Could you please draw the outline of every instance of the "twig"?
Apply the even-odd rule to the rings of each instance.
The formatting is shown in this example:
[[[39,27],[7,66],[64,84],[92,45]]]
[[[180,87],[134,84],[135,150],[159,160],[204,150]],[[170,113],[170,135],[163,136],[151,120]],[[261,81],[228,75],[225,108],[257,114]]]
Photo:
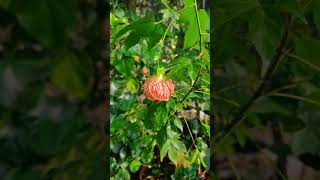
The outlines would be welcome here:
[[[308,78],[304,79],[294,82],[291,84],[286,85],[272,90],[272,91],[269,92],[264,94],[263,96],[267,96],[272,94],[275,93],[279,92],[283,90],[286,90],[294,88],[300,84],[307,82],[310,80],[311,80],[311,78]]]
[[[279,121],[275,120],[273,120],[271,124],[272,128],[272,133],[274,142],[274,146],[282,146],[284,144],[280,126],[279,123]],[[284,156],[278,154],[278,159],[276,164],[277,168],[282,173],[278,175],[279,180],[281,178],[286,178],[285,176],[283,177],[283,174],[286,174],[286,165],[287,157],[286,155],[282,155]]]
[[[202,34],[201,29],[199,16],[198,11],[197,4],[197,0],[194,0],[194,7],[197,21],[198,29],[199,36],[200,38],[199,42],[200,50],[200,55],[202,52]]]
[[[191,93],[195,87],[196,84],[199,78],[201,71],[202,67],[201,69],[200,67],[196,78],[191,88],[188,92],[176,106],[177,107],[185,101],[186,99]],[[177,108],[176,108],[171,112],[173,113],[170,113],[169,117],[170,117],[176,112]]]
[[[295,59],[307,65],[315,70],[319,71],[320,73],[320,67],[306,60],[305,59],[293,54],[287,53],[284,54],[287,55],[287,56]]]
[[[198,151],[198,149],[196,145],[195,141],[190,128],[187,122],[185,115],[182,113],[181,113],[183,117],[184,121],[186,125],[191,138],[194,146]]]
[[[283,56],[283,52],[287,41],[289,32],[288,33],[288,28],[285,28],[285,33],[280,42],[280,44],[278,48],[277,47],[277,52],[273,59],[272,63],[269,66],[266,73],[263,78],[258,88],[248,102],[248,103],[243,106],[238,112],[235,116],[235,117],[232,121],[232,123],[223,128],[225,130],[220,131],[220,132],[214,139],[218,140],[219,138],[225,134],[229,134],[227,133],[232,130],[238,125],[240,121],[242,121],[245,114],[254,103],[263,93],[263,91],[265,87],[271,78],[275,68],[280,60],[281,60]]]
[[[284,93],[273,93],[268,96],[271,96],[285,97],[287,98],[296,99],[301,101],[308,102],[308,103],[316,105],[320,107],[320,102],[316,101],[313,100],[308,98],[295,95],[288,94]]]
[[[202,48],[201,44],[202,42],[202,38],[200,22],[199,15],[198,16],[197,2],[198,1],[194,0],[194,6],[197,19],[198,28],[198,32],[200,37],[200,53],[198,57],[196,58],[201,58],[204,57],[200,54],[202,54]],[[195,87],[197,82],[200,77],[201,71],[202,70],[202,66],[201,66],[198,71],[195,81],[193,83],[191,88],[188,92],[177,105],[176,107],[177,107],[185,101],[187,97],[191,94]],[[176,112],[177,108],[175,108],[169,116],[170,117]]]

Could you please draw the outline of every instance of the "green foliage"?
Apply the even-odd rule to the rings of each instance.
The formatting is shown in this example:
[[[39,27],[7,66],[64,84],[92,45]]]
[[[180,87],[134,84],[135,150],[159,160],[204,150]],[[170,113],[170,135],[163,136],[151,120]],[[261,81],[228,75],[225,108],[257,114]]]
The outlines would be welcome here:
[[[106,142],[102,133],[97,130],[104,128],[101,119],[105,119],[104,113],[100,116],[99,109],[105,109],[105,90],[99,88],[105,86],[101,79],[104,74],[99,67],[106,59],[105,54],[105,39],[98,33],[101,25],[105,28],[105,19],[100,19],[97,10],[102,11],[106,7],[98,7],[92,2],[83,2],[72,0],[62,1],[46,0],[40,1],[32,0],[28,1],[4,0],[0,3],[0,34],[4,33],[5,41],[0,41],[0,145],[0,179],[15,179],[36,180],[51,179],[55,180],[62,179],[102,179],[106,177],[105,157]]]
[[[53,84],[57,87],[61,89],[62,91],[70,96],[79,97],[86,97],[90,91],[90,80],[92,80],[93,68],[89,57],[85,56],[83,58],[77,57],[70,53],[63,53],[53,60],[56,62],[53,66],[52,71],[50,78]]]
[[[298,158],[303,155],[319,156],[319,122],[318,124],[320,103],[318,94],[319,90],[319,17],[320,7],[318,1],[276,0],[272,1],[264,0],[244,0],[240,1],[230,0],[217,0],[213,5],[213,39],[215,78],[215,89],[213,94],[215,107],[213,113],[216,120],[212,143],[216,145],[212,152],[218,156],[237,152],[253,146],[259,148],[261,143],[265,143],[250,133],[249,129],[264,130],[274,134],[274,144],[263,146],[283,158],[293,155]],[[282,136],[291,137],[293,141],[289,142],[275,133],[278,129]],[[247,177],[239,177],[246,179]]]
[[[205,66],[209,67],[209,52],[207,48],[210,40],[208,35],[209,17],[204,9],[196,9],[196,1],[185,1],[183,9],[178,9],[174,4],[170,4],[163,1],[163,7],[154,6],[163,14],[151,13],[146,12],[157,10],[145,8],[145,14],[124,9],[122,4],[117,4],[111,12],[111,57],[110,61],[111,67],[111,128],[111,149],[113,153],[110,158],[111,163],[110,170],[112,179],[120,178],[124,179],[133,178],[140,173],[145,179],[148,175],[157,178],[174,178],[178,179],[191,177],[196,178],[198,169],[208,169],[210,165],[208,160],[209,154],[208,145],[202,150],[199,144],[205,144],[209,143],[210,129],[208,116],[200,118],[197,114],[209,109],[205,104],[209,97],[210,75]],[[145,79],[156,74],[158,66],[165,67],[165,78],[173,80],[175,89],[169,101],[155,102],[145,98],[143,94],[143,84]],[[151,74],[143,75],[141,71],[143,67],[147,67]],[[150,169],[145,171],[146,166]],[[198,137],[197,142],[194,137]]]
[[[1,92],[0,99],[0,105],[7,107],[12,107],[19,99],[19,94],[23,93],[24,89],[31,83],[43,80],[49,75],[48,71],[46,67],[50,65],[49,61],[45,60],[39,63],[37,60],[29,59],[16,60],[18,61],[8,60],[2,61],[0,64],[0,88]],[[42,73],[42,76],[37,75]],[[29,67],[26,69],[25,67]]]
[[[181,14],[181,21],[188,24],[187,27],[184,38],[184,48],[190,48],[195,46],[198,49],[200,49],[199,43],[201,42],[200,39],[200,35],[204,37],[201,38],[204,38],[208,36],[206,35],[201,35],[201,33],[206,33],[209,23],[209,18],[205,10],[202,9],[197,12],[197,14],[194,8],[195,1],[191,0],[184,0],[184,8],[185,8]],[[203,46],[203,44],[200,45]]]
[[[253,13],[248,15],[249,17],[248,21],[249,25],[249,36],[258,53],[259,53],[261,57],[263,62],[266,61],[270,61],[271,59],[274,55],[276,51],[275,51],[280,41],[283,34],[282,30],[283,32],[282,24],[272,20],[272,19],[265,15],[265,14],[262,9],[256,9]]]
[[[60,152],[69,149],[73,142],[77,141],[76,138],[76,133],[81,127],[81,122],[77,119],[70,119],[72,120],[67,120],[60,124],[55,123],[47,120],[41,120],[36,128],[32,130],[29,137],[27,138],[30,143],[30,147],[32,151],[42,156],[49,156]]]
[[[318,62],[318,57],[320,56],[320,52],[318,50],[320,47],[320,40],[310,37],[304,36],[296,40],[296,48],[295,46],[296,55],[304,59],[308,62],[315,65],[319,66],[320,64],[319,60]]]
[[[0,5],[11,12],[16,15],[20,23],[27,32],[38,40],[46,46],[50,48],[58,48],[63,47],[67,39],[67,34],[72,28],[77,10],[77,4],[75,0],[69,0],[62,3],[52,0],[45,0],[40,2],[36,0],[32,0],[23,2],[16,0],[6,0],[1,2],[0,1]]]
[[[164,32],[164,28],[162,25],[154,23],[154,19],[151,17],[147,16],[127,26],[122,29],[116,34],[115,38],[118,38],[123,35],[129,31],[130,31],[130,33],[127,37],[124,43],[125,43],[127,49],[137,44],[142,40],[140,39],[147,38],[148,40],[148,45],[149,45],[151,49],[161,38]]]

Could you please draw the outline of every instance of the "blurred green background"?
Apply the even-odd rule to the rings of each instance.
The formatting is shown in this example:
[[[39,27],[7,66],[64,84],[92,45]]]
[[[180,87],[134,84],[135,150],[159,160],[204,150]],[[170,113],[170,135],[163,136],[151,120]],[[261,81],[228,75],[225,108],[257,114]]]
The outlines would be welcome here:
[[[62,1],[50,0],[31,0],[27,1],[11,0],[0,0],[0,146],[0,179],[34,180],[41,179],[105,179],[107,175],[106,156],[107,143],[105,133],[105,123],[108,116],[106,112],[106,88],[108,49],[106,42],[106,19],[108,12],[107,2],[96,0],[66,0]]]
[[[211,7],[212,16],[214,69],[214,90],[213,94],[214,132],[211,139],[212,146],[213,170],[217,179],[246,179],[261,180],[268,179],[313,180],[320,179],[320,140],[320,86],[319,82],[320,62],[320,0],[215,0]]]

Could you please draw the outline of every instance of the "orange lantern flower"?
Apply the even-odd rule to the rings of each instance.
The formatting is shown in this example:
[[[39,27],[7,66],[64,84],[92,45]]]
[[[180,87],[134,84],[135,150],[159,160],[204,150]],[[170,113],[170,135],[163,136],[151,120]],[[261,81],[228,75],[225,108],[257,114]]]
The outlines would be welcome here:
[[[156,102],[164,101],[168,101],[172,94],[174,90],[174,85],[172,82],[172,80],[169,80],[165,79],[164,74],[164,68],[159,68],[158,71],[157,76],[150,77],[146,79],[143,87],[145,96],[149,99]]]

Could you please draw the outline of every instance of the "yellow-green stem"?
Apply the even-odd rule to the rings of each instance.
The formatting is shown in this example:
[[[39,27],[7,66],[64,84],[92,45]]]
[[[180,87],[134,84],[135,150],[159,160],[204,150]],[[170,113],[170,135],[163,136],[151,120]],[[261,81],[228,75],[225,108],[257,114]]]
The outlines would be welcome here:
[[[202,35],[200,21],[199,15],[198,13],[197,0],[194,0],[194,4],[196,16],[197,19],[198,31],[200,39],[199,45],[200,47],[200,55],[202,52]]]

